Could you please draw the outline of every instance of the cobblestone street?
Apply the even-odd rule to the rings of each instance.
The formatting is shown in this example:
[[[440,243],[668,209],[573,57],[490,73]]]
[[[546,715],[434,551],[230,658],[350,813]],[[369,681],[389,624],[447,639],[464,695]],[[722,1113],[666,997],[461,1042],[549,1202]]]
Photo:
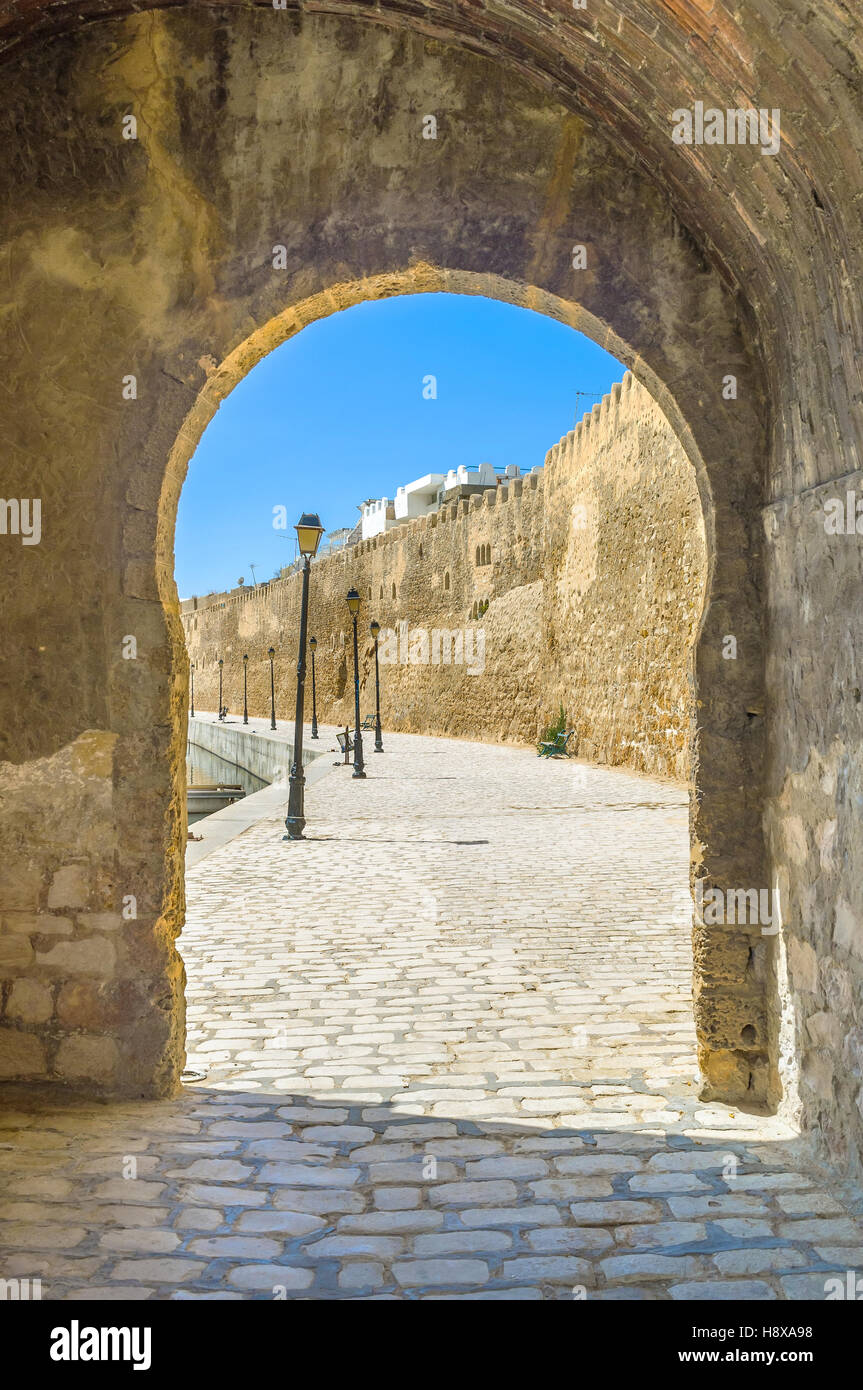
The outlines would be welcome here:
[[[385,733],[385,756],[366,748],[367,780],[335,767],[306,793],[307,842],[287,843],[278,815],[258,823],[199,863],[187,877],[188,919],[180,944],[188,975],[189,1065],[209,1069],[177,1102],[38,1106],[0,1119],[0,1277],[40,1277],[43,1298],[171,1298],[824,1299],[826,1281],[863,1265],[863,1228],[781,1122],[699,1102],[691,1014],[687,809],[681,788],[616,770],[538,759],[533,751]]]

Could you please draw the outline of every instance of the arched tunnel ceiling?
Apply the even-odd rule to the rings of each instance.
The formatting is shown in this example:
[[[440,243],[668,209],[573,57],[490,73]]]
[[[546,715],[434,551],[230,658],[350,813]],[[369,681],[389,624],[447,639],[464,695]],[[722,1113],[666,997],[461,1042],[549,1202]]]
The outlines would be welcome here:
[[[724,0],[588,0],[577,10],[569,0],[488,0],[483,4],[382,0],[376,5],[325,2],[309,9],[357,16],[368,21],[404,25],[505,61],[554,90],[559,97],[616,130],[622,143],[674,192],[674,204],[716,251],[727,272],[739,263],[732,247],[723,244],[741,219],[757,242],[760,208],[788,195],[787,182],[811,184],[817,174],[819,199],[826,208],[832,188],[862,165],[824,145],[824,132],[851,103],[863,69],[863,25],[849,0],[747,0],[745,5]],[[759,190],[752,206],[739,194],[740,168],[735,153],[754,158],[755,151],[675,146],[670,139],[672,110],[699,100],[722,107],[781,107],[784,142],[778,158],[758,157],[753,171]],[[22,48],[98,20],[172,5],[120,0],[8,0],[0,9],[0,59],[9,59]],[[200,0],[196,7],[227,9],[248,0]],[[711,217],[705,205],[711,192],[718,206]],[[289,15],[274,10],[275,21],[291,22]],[[304,9],[288,0],[288,12]]]
[[[782,354],[807,352],[806,335],[799,335],[801,276],[833,322],[827,336],[840,340],[858,327],[854,291],[861,242],[857,206],[863,182],[863,11],[858,0],[595,0],[575,9],[571,0],[450,0],[381,0],[377,5],[321,2],[308,10],[352,16],[364,21],[409,27],[433,39],[464,46],[505,64],[549,90],[568,106],[611,131],[621,153],[641,165],[668,196],[671,210],[747,305],[769,380],[778,381]],[[55,35],[132,12],[176,7],[133,0],[8,0],[0,10],[0,63],[10,61]],[[765,155],[754,146],[675,144],[671,138],[673,110],[699,102],[722,109],[751,107],[781,111],[782,143],[777,155]],[[270,0],[259,5],[294,34],[304,7],[287,0],[287,11],[275,10]],[[195,9],[228,12],[238,0],[198,0]]]

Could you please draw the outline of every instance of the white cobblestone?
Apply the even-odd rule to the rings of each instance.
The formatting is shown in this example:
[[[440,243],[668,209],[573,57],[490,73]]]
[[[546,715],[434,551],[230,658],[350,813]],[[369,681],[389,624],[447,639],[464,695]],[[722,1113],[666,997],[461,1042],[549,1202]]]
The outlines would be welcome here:
[[[691,953],[686,798],[681,788],[618,771],[541,761],[529,750],[385,734],[386,751],[362,782],[335,768],[307,792],[308,840],[286,844],[280,818],[262,821],[200,862],[187,877],[188,919],[180,944],[188,972],[189,1061],[208,1067],[208,1078],[175,1101],[113,1105],[43,1102],[2,1116],[5,1196],[0,1206],[0,1277],[32,1276],[35,1253],[46,1298],[407,1298],[526,1299],[567,1297],[567,1285],[585,1287],[588,1299],[823,1299],[826,1274],[810,1272],[820,1258],[843,1270],[863,1264],[863,1227],[807,1161],[787,1125],[699,1102],[690,998]],[[124,1176],[127,1157],[137,1158],[137,1176]]]

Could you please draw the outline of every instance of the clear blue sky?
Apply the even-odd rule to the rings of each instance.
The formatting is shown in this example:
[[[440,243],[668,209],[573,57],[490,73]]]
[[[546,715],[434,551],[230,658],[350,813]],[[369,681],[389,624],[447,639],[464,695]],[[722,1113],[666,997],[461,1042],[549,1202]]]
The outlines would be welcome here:
[[[208,427],[191,462],[179,506],[176,542],[176,577],[181,598],[233,587],[239,578],[265,580],[294,558],[294,522],[304,510],[318,511],[327,530],[357,523],[359,503],[369,497],[394,496],[397,486],[425,474],[488,461],[496,465],[518,464],[523,471],[543,462],[547,450],[574,425],[577,390],[605,392],[623,376],[623,365],[582,335],[538,313],[476,296],[430,294],[398,297],[356,306],[314,323],[262,360],[227,398]],[[289,531],[273,529],[273,507],[287,507]],[[423,377],[437,377],[437,399],[423,399]],[[594,402],[582,398],[578,416]]]

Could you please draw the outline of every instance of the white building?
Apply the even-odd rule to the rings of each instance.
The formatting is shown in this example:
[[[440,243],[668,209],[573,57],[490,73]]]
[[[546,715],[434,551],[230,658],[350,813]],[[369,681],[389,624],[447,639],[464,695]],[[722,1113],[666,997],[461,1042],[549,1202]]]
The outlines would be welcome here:
[[[396,519],[400,521],[427,515],[437,507],[440,488],[446,479],[443,473],[430,473],[406,485],[397,488],[394,511]]]
[[[370,499],[360,505],[359,509],[361,513],[361,537],[363,541],[384,533],[397,524],[393,502],[386,498]]]
[[[493,465],[487,462],[483,462],[475,469],[469,469],[465,464],[449,470],[439,490],[439,502],[443,501],[446,494],[455,489],[463,487],[480,489],[497,486],[497,475]],[[511,465],[506,468],[509,477],[509,469],[515,466]]]
[[[368,500],[360,505],[361,518],[361,538],[365,540],[384,533],[393,527],[415,518],[426,516],[436,511],[446,500],[484,491],[522,476],[518,465],[507,465],[503,474],[499,475],[491,463],[483,462],[476,469],[461,465],[444,473],[430,473],[397,488],[394,503],[386,498]]]

